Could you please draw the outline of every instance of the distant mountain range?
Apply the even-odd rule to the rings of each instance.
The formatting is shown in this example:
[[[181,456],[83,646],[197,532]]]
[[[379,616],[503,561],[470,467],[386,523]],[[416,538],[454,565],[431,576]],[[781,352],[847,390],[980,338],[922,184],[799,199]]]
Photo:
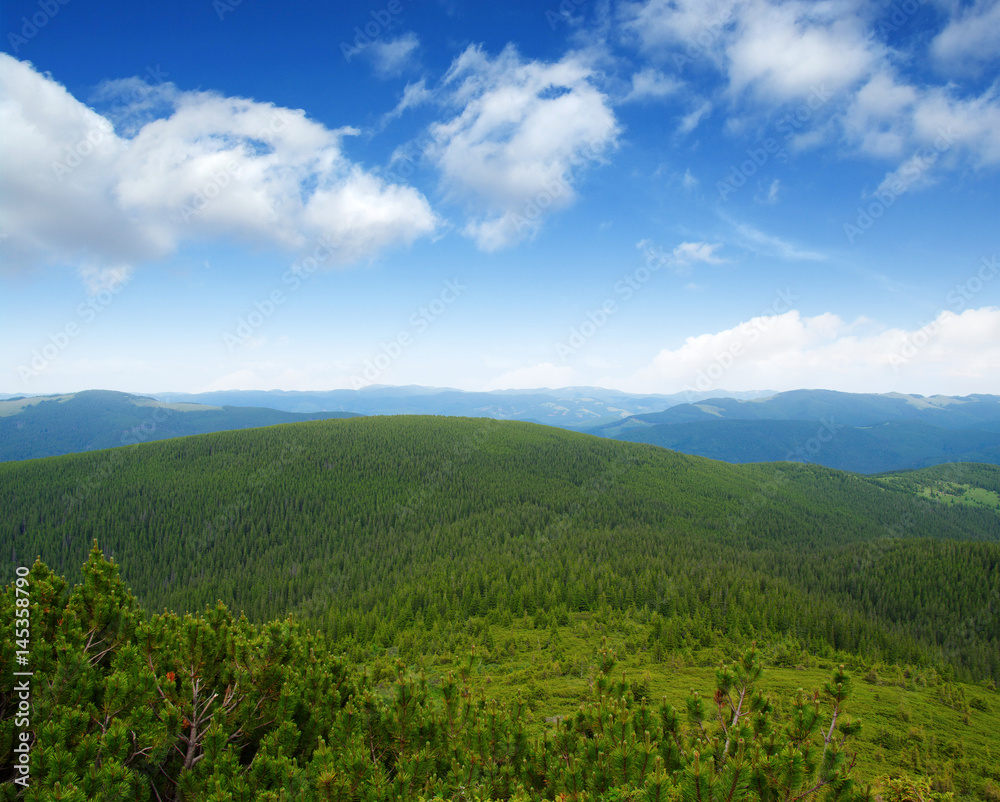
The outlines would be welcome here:
[[[181,436],[330,418],[349,417],[352,413],[336,412],[292,413],[273,409],[160,402],[152,398],[111,391],[92,390],[67,395],[9,399],[0,401],[0,461],[20,460],[102,449]]]
[[[588,429],[587,433],[635,442],[642,442],[734,463],[785,461],[809,462],[843,470],[870,473],[919,468],[949,462],[976,462],[1000,464],[1000,397],[987,395],[926,397],[900,394],[855,394],[818,390],[798,390],[750,400],[719,398],[677,405],[658,413],[642,414]]]
[[[785,461],[808,462],[842,470],[871,473],[920,468],[950,462],[1000,463],[1000,397],[986,394],[961,397],[893,394],[855,394],[821,390],[701,394],[641,395],[590,387],[483,392],[414,386],[372,386],[361,389],[319,392],[231,391],[198,394],[166,393],[144,396],[99,390],[56,396],[0,400],[0,462],[98,449],[194,434],[355,415],[393,415],[424,414],[518,420],[572,429],[603,437],[650,444],[733,463]]]
[[[771,391],[661,394],[634,394],[594,387],[578,387],[473,392],[445,388],[373,385],[357,390],[336,390],[319,392],[257,391],[230,391],[190,394],[165,392],[153,394],[161,401],[206,404],[265,407],[296,412],[349,411],[369,415],[425,414],[517,420],[574,429],[580,429],[618,421],[630,416],[659,412],[675,405],[700,401],[713,396],[749,399],[772,395]]]
[[[598,388],[582,387],[548,390],[502,391],[477,393],[419,386],[372,386],[357,390],[336,390],[324,392],[230,391],[197,394],[169,393],[139,395],[99,390],[60,395],[27,397],[19,396],[0,397],[0,461],[19,460],[85,451],[181,436],[286,423],[360,415],[431,414],[518,420],[575,429],[621,420],[633,415],[660,411],[676,404],[700,400],[710,394],[636,395]],[[732,393],[746,399],[770,394],[766,392]]]

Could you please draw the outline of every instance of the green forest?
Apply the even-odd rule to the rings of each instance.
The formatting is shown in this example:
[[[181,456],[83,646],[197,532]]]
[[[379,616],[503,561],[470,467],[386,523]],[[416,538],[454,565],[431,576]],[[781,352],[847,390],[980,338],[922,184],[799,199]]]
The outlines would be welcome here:
[[[988,724],[1000,703],[1000,513],[992,500],[1000,483],[1000,467],[957,463],[917,472],[868,477],[797,463],[735,465],[526,423],[409,416],[331,420],[195,436],[122,448],[0,465],[0,544],[14,565],[30,566],[31,664],[36,673],[30,799],[601,799],[765,800],[964,797],[1000,800],[999,737]],[[2,750],[15,755],[14,698],[4,696]],[[4,691],[13,686],[15,637],[4,633]],[[12,583],[4,597],[3,626],[12,628],[18,590]],[[6,798],[18,798],[11,774],[3,777]]]

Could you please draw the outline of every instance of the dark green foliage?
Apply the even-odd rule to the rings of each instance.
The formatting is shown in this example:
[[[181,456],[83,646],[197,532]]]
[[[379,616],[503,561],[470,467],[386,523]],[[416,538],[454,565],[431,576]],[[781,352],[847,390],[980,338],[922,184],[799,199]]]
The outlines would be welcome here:
[[[528,736],[528,716],[522,699],[503,704],[471,691],[468,671],[445,677],[437,694],[423,676],[411,676],[402,663],[387,694],[343,666],[325,639],[288,619],[258,626],[234,617],[221,605],[197,615],[145,614],[122,583],[116,565],[105,561],[95,547],[83,569],[84,583],[73,589],[38,561],[30,574],[33,685],[30,782],[26,791],[11,783],[10,769],[0,776],[0,799],[51,800],[415,800],[428,799],[533,800],[659,799],[722,802],[855,798],[846,742],[857,726],[844,724],[849,678],[839,669],[822,692],[808,699],[800,692],[789,719],[776,715],[760,684],[762,665],[755,649],[720,670],[712,704],[689,703],[697,711],[685,725],[665,699],[658,704],[634,697],[625,679],[614,678],[615,656],[604,648],[599,655],[598,680],[573,715],[542,736]],[[15,725],[6,693],[1,699],[0,746],[5,767],[12,764]],[[10,586],[0,599],[3,626],[8,630],[16,595]],[[14,668],[6,651],[0,671],[6,690]]]
[[[451,626],[478,616],[529,616],[542,631],[567,612],[642,609],[655,614],[648,646],[660,652],[783,635],[815,651],[842,650],[889,662],[950,664],[959,675],[1000,679],[1000,621],[997,610],[1000,516],[986,507],[938,504],[887,482],[800,464],[732,466],[639,445],[597,439],[537,425],[487,420],[404,417],[350,419],[216,434],[95,453],[0,465],[0,546],[14,563],[38,556],[74,578],[94,539],[118,559],[144,610],[195,611],[220,600],[257,623],[295,611],[347,652],[399,646],[409,655],[450,649]]]

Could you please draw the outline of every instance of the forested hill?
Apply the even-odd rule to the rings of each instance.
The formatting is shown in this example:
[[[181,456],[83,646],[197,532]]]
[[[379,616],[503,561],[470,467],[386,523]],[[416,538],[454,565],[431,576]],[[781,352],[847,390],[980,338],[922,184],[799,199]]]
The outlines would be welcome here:
[[[0,546],[15,565],[40,557],[57,571],[75,577],[95,541],[122,566],[122,575],[147,609],[196,610],[217,599],[259,621],[294,610],[323,625],[335,642],[392,643],[397,633],[418,624],[426,633],[468,616],[529,615],[558,611],[646,608],[705,643],[720,631],[737,640],[780,631],[807,643],[901,659],[948,661],[967,674],[1000,676],[1000,626],[996,610],[1000,572],[1000,515],[987,504],[943,504],[911,486],[795,463],[735,466],[644,445],[611,441],[532,424],[489,420],[407,416],[346,419],[212,434],[97,452],[0,465]],[[965,477],[957,466],[954,481],[982,481],[979,471]]]

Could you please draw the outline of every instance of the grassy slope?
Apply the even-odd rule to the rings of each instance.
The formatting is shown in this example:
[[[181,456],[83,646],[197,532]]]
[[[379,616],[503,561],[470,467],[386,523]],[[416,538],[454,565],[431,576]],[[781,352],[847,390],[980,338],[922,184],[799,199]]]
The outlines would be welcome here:
[[[882,776],[931,776],[938,790],[953,790],[959,798],[991,800],[1000,783],[1000,730],[995,726],[1000,694],[981,685],[945,682],[936,672],[897,666],[873,666],[841,654],[835,659],[846,660],[854,678],[854,690],[846,711],[864,724],[853,745],[857,756],[856,777],[863,782],[874,782]],[[596,651],[604,641],[617,655],[616,677],[622,671],[628,681],[639,684],[651,702],[664,698],[681,711],[692,689],[708,697],[715,684],[715,669],[720,659],[731,659],[736,653],[724,644],[720,648],[684,654],[666,654],[659,663],[643,642],[644,627],[627,620],[603,623],[599,615],[575,614],[567,626],[558,627],[557,634],[521,621],[489,629],[493,650],[483,648],[484,630],[475,626],[462,643],[477,648],[472,674],[473,686],[493,699],[510,700],[519,695],[528,702],[535,735],[553,728],[547,718],[571,714],[588,694],[589,683],[596,674]],[[791,654],[783,644],[761,643],[769,665],[760,684],[782,711],[797,690],[816,691],[828,680],[835,661],[806,653]],[[432,684],[449,672],[458,673],[465,661],[448,656],[428,656],[419,662]],[[392,660],[385,656],[369,661],[368,669],[386,678],[384,688],[388,695]]]

